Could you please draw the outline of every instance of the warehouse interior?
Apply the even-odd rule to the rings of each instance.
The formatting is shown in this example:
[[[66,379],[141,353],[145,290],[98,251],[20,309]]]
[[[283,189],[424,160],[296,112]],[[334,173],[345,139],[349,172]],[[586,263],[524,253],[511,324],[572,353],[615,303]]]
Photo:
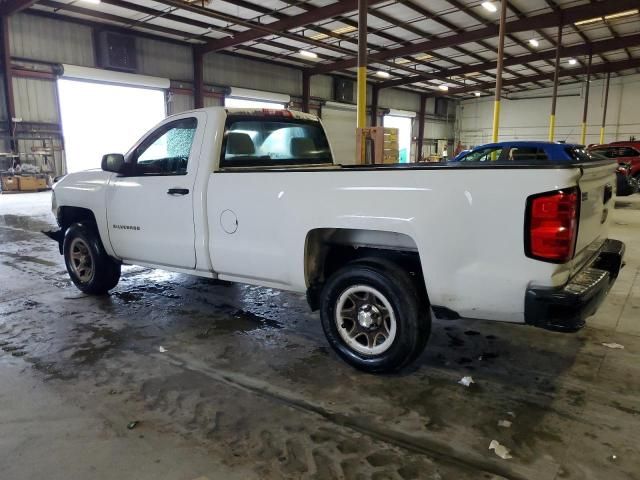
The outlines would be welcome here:
[[[214,480],[218,479],[635,479],[640,473],[640,315],[640,4],[633,0],[0,0],[0,327],[0,477],[13,480],[51,478]],[[335,163],[352,169],[367,163],[392,163],[404,168],[432,168],[451,172],[459,155],[494,142],[560,142],[609,160],[618,185],[606,235],[626,244],[624,267],[599,308],[578,333],[559,333],[513,323],[464,318],[432,318],[431,337],[423,355],[397,374],[363,374],[340,360],[326,342],[317,312],[310,310],[304,295],[274,288],[205,278],[138,265],[123,265],[119,285],[103,296],[84,295],[70,281],[60,247],[41,233],[57,228],[52,209],[52,188],[66,176],[104,167],[103,154],[125,154],[143,135],[169,116],[212,107],[304,112],[320,117]],[[378,126],[396,140],[390,157],[361,148]],[[446,217],[456,217],[454,204],[421,205]],[[393,167],[385,165],[377,174],[382,189]],[[458,247],[474,239],[454,236],[447,241]],[[496,173],[496,199],[501,191],[502,171]]]

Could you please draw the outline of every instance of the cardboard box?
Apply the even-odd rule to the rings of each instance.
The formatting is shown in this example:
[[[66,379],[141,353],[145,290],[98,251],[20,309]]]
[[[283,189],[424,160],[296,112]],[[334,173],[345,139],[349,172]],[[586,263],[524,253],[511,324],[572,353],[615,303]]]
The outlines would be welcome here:
[[[30,176],[17,176],[19,188],[20,191],[34,191],[46,189],[48,188],[47,182],[45,178],[41,178]]]
[[[16,191],[19,189],[19,185],[18,178],[14,176],[2,176],[1,179],[1,190],[4,191]]]

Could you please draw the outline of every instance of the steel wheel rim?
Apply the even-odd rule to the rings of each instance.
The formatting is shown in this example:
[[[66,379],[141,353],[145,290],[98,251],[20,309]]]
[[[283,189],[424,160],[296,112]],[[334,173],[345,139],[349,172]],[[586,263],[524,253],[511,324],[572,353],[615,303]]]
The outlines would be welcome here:
[[[370,356],[384,353],[392,344],[395,339],[397,330],[397,324],[394,311],[390,303],[384,295],[375,288],[365,285],[354,285],[344,291],[339,297],[336,303],[335,321],[338,332],[343,341],[352,349],[359,353]]]
[[[95,268],[92,253],[87,243],[83,239],[75,238],[71,243],[69,250],[69,254],[70,266],[77,279],[82,283],[87,283],[91,281],[94,275]]]

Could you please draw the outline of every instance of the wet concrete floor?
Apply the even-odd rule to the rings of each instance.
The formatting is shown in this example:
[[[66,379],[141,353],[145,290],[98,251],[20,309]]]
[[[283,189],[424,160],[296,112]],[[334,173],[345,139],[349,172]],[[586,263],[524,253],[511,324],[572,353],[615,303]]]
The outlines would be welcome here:
[[[477,321],[435,321],[427,350],[413,367],[397,375],[375,376],[359,373],[340,361],[326,345],[317,314],[310,313],[302,296],[256,287],[222,284],[203,279],[137,267],[125,267],[119,286],[107,297],[83,296],[70,283],[56,245],[38,232],[52,226],[48,193],[0,196],[0,479],[37,479],[285,479],[640,479],[640,234],[640,198],[626,199],[615,212],[611,236],[628,242],[627,265],[607,301],[590,326],[576,334],[558,334],[523,326]],[[504,460],[488,449],[492,439],[507,447],[513,458]],[[457,383],[465,375],[475,380],[469,389]],[[610,349],[602,343],[619,342],[625,349]]]

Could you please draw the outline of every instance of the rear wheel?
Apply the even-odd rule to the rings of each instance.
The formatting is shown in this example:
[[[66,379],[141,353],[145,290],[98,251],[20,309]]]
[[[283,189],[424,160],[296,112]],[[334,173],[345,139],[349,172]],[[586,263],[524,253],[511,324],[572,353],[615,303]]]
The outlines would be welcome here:
[[[66,230],[63,246],[63,251],[66,267],[71,279],[78,289],[88,294],[104,294],[116,286],[119,280],[121,271],[120,264],[108,256],[97,233],[94,229],[77,222]]]
[[[371,373],[383,373],[397,370],[410,363],[423,351],[430,333],[430,315],[428,305],[420,296],[414,283],[406,272],[394,263],[376,258],[354,261],[332,275],[323,288],[321,303],[321,318],[324,331],[330,344],[343,359],[355,367]]]

